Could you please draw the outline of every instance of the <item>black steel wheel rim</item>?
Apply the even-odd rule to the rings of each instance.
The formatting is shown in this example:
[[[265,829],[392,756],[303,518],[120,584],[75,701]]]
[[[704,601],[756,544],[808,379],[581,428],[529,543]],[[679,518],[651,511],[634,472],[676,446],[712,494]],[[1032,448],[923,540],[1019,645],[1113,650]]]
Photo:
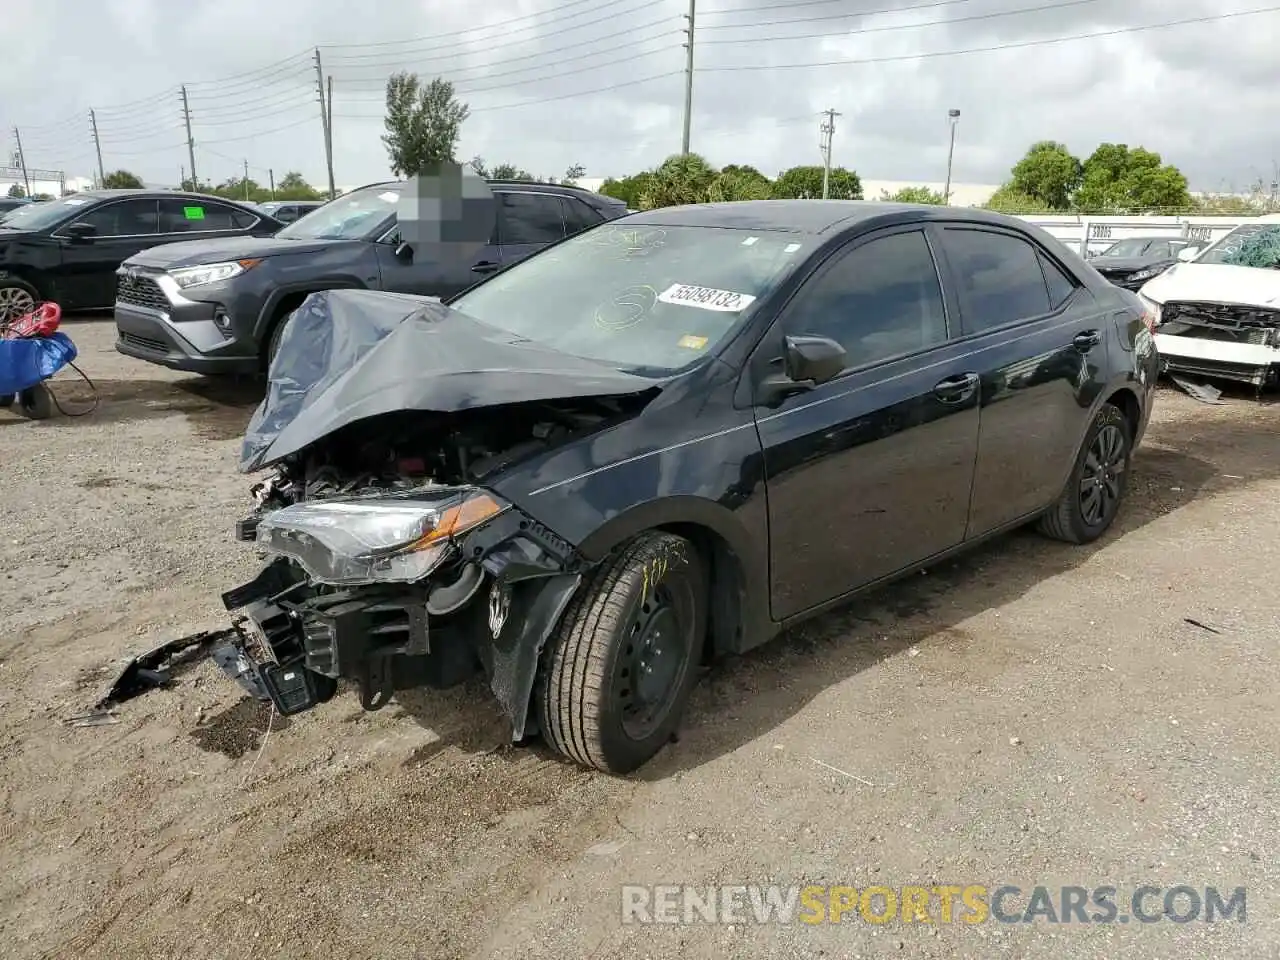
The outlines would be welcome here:
[[[690,632],[681,596],[665,583],[653,589],[636,604],[624,627],[613,680],[613,698],[620,711],[623,731],[632,740],[643,740],[652,735],[666,719],[675,701],[688,669]]]
[[[1086,454],[1079,492],[1079,502],[1082,519],[1089,526],[1097,526],[1105,522],[1115,512],[1120,499],[1124,471],[1126,467],[1124,434],[1118,426],[1109,423],[1097,433]]]

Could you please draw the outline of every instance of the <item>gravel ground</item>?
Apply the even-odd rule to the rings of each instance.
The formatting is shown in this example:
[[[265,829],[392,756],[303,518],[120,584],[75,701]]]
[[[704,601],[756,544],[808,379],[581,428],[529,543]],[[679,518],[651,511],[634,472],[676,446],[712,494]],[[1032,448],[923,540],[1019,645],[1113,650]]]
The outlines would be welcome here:
[[[124,704],[118,725],[74,729],[62,721],[92,704],[122,658],[178,633],[221,625],[217,596],[257,567],[229,531],[247,503],[247,480],[233,471],[238,435],[258,398],[252,388],[183,377],[115,355],[107,321],[68,324],[103,398],[95,414],[31,424],[0,410],[0,796],[0,955],[19,957],[801,957],[1279,957],[1280,761],[1277,643],[1280,628],[1280,406],[1240,397],[1215,407],[1164,389],[1117,530],[1093,548],[1069,548],[1020,532],[816,622],[751,655],[717,667],[698,691],[684,737],[634,778],[606,778],[563,765],[539,749],[514,749],[483,685],[404,697],[383,712],[364,715],[351,695],[297,718],[273,720],[206,663],[185,672],[176,686]],[[622,925],[622,884],[774,883],[1118,886],[1248,887],[1248,922],[1127,924],[867,923],[854,915],[838,925]],[[68,381],[57,390],[70,411],[82,395]]]

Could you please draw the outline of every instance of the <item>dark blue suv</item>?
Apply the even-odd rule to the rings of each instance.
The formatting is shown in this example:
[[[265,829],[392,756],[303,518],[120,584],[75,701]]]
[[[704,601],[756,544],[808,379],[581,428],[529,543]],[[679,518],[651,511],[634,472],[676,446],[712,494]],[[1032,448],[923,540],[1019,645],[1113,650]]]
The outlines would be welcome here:
[[[385,182],[360,188],[321,206],[268,238],[241,237],[166,244],[129,257],[119,269],[114,313],[118,332],[116,347],[120,353],[175,369],[210,374],[251,374],[261,372],[274,354],[285,319],[312,292],[331,289],[367,289],[444,298],[459,293],[483,277],[574,233],[628,213],[622,201],[573,186],[497,180],[489,182],[499,207],[493,237],[471,262],[446,264],[415,256],[412,244],[401,242],[395,213],[405,182]]]

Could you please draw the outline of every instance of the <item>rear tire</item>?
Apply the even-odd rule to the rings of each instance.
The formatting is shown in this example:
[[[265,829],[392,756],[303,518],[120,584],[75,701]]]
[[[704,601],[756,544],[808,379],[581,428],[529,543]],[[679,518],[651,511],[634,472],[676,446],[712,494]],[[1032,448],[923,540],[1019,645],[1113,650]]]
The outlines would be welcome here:
[[[40,297],[35,287],[13,276],[0,281],[0,336],[6,331],[9,325],[35,309]]]
[[[1039,532],[1051,538],[1076,544],[1084,544],[1096,540],[1111,526],[1123,501],[1130,470],[1132,450],[1132,426],[1118,406],[1108,403],[1100,409],[1083,442],[1068,482],[1057,503],[1040,518],[1037,525]]]
[[[641,534],[604,561],[581,586],[547,645],[534,701],[545,742],[562,755],[582,765],[615,774],[629,773],[650,760],[674,735],[696,678],[707,622],[707,579],[703,561],[690,541],[670,534],[653,531]]]

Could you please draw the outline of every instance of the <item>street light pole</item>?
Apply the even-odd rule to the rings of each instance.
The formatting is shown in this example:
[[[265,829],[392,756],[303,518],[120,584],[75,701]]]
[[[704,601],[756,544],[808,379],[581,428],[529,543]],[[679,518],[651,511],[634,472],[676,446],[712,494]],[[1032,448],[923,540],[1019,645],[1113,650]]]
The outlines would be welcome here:
[[[956,129],[960,115],[960,110],[952,108],[948,112],[950,123],[950,142],[947,165],[946,184],[944,190],[944,205],[950,205],[950,190],[952,175],[952,167],[954,152]]]

